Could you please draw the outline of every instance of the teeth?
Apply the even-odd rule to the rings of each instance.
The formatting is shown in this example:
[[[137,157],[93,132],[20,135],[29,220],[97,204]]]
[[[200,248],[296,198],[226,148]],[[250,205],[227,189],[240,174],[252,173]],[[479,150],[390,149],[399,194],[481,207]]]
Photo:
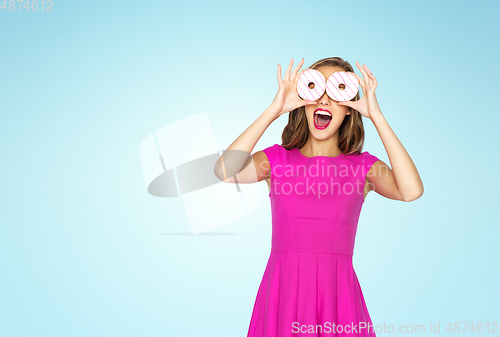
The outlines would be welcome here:
[[[331,116],[331,114],[325,111],[319,110],[314,112],[316,113],[314,114],[319,114],[329,116]]]

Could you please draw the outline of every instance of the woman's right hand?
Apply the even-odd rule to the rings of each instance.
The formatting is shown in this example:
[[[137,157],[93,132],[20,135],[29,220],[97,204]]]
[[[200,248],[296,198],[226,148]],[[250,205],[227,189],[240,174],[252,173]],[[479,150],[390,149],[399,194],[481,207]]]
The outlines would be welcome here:
[[[298,66],[290,73],[293,63],[293,58],[292,58],[285,74],[285,80],[282,79],[281,71],[281,67],[278,63],[278,75],[279,89],[271,105],[275,111],[279,111],[278,115],[276,118],[299,107],[307,105],[317,104],[317,101],[302,100],[298,95],[297,90],[297,83],[299,78],[303,71],[307,70],[307,68],[302,70],[297,74],[298,71],[304,63],[304,59],[302,59]]]

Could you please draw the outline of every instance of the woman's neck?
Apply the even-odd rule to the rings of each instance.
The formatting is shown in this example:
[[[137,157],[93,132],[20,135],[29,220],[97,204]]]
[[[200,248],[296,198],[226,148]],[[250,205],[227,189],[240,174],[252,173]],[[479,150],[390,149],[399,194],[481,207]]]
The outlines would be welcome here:
[[[335,157],[340,155],[341,151],[337,144],[337,140],[332,137],[326,140],[318,140],[312,137],[310,137],[306,142],[302,148],[300,148],[300,152],[304,155],[308,157],[324,156],[329,157]]]

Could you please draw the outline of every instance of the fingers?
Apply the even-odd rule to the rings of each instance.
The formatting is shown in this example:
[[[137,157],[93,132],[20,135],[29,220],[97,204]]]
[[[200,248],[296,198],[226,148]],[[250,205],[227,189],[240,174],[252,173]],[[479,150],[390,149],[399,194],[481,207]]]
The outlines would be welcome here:
[[[358,61],[356,61],[356,65],[363,75],[365,74],[365,72],[363,68],[361,66]]]
[[[357,74],[353,72],[349,72],[349,73],[354,75],[358,80],[359,81],[361,86],[364,86],[365,84],[364,80],[358,75]]]
[[[377,81],[374,75],[373,74],[365,64],[363,64],[363,66],[372,80],[373,80],[376,85],[377,83]]]
[[[358,62],[356,62],[357,67],[359,68],[365,78],[365,82],[366,82],[364,87],[362,85],[363,91],[365,94],[365,86],[368,87],[369,90],[374,90],[378,84],[377,80],[373,74],[365,64],[364,63],[362,68]]]
[[[297,73],[299,69],[300,69],[304,62],[304,58],[302,58],[302,59],[294,70],[292,74],[292,78],[294,78],[293,75],[294,77]]]
[[[365,82],[360,76],[353,72],[348,72],[354,75],[358,80],[362,89],[363,93],[363,95],[366,91],[366,84]]]
[[[283,81],[281,73],[281,67],[278,63],[278,74],[277,76],[280,87],[283,83]]]
[[[285,76],[285,81],[290,79],[290,71],[292,67],[294,60],[293,62],[293,58],[291,58],[291,60],[286,71]]]
[[[295,69],[294,69],[292,73],[291,70],[294,61],[292,57],[291,60],[286,71],[285,76],[285,81],[290,80],[295,81],[297,73],[302,66],[304,62],[304,58],[301,59],[301,60]]]
[[[359,63],[359,62],[356,61],[356,64],[358,68],[363,75],[363,77],[366,79],[364,80],[368,79],[368,76],[365,70],[361,66]]]
[[[365,94],[365,87],[370,87],[372,86],[372,82],[373,80],[364,68],[360,66],[360,65],[357,61],[356,63],[357,65],[363,75],[365,83],[365,84],[364,88],[362,85],[363,91]]]
[[[370,70],[368,68],[364,63],[363,66],[365,70],[372,79],[374,77]]]
[[[371,74],[371,72],[365,64],[363,64],[363,68],[365,69],[368,74]]]
[[[299,80],[301,74],[309,68],[305,68],[303,69],[302,69],[298,75],[296,77],[294,81],[295,85],[298,81],[298,78]]]

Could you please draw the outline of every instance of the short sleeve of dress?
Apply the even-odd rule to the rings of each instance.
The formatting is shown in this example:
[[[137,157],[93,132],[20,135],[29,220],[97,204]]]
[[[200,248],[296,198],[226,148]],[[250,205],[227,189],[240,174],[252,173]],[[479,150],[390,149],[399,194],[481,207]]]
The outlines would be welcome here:
[[[371,154],[367,151],[366,151],[364,152],[363,153],[363,161],[365,169],[365,177],[366,175],[374,163],[380,159]]]
[[[278,144],[273,144],[275,145],[266,148],[262,150],[266,155],[270,164],[271,168],[272,168],[278,156],[279,152],[280,145]]]

